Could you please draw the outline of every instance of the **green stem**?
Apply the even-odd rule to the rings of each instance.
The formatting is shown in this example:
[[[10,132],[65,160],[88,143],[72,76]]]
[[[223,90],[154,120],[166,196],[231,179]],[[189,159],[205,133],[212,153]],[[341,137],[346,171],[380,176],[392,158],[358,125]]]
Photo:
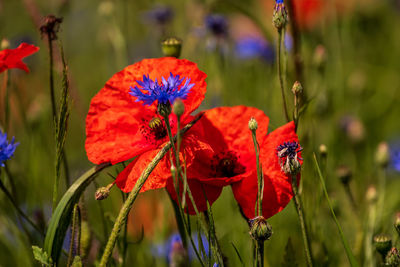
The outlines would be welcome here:
[[[294,195],[293,200],[294,198],[294,203],[299,219],[300,225],[301,227],[303,240],[307,263],[308,266],[313,266],[313,263],[311,253],[311,249],[307,227],[305,222],[305,218],[303,210],[303,206],[299,194],[297,184],[297,178],[295,175],[291,177],[292,182],[291,182]]]
[[[258,195],[256,207],[258,207],[258,211],[254,214],[257,214],[257,216],[262,216],[262,209],[263,189],[263,182],[262,173],[259,162],[259,146],[256,137],[256,130],[252,130],[252,135],[256,157],[257,174],[258,182]]]
[[[339,222],[337,219],[332,206],[325,184],[324,179],[321,172],[315,153],[313,154],[315,163],[320,180],[326,198],[333,218],[335,222],[338,229],[341,240],[346,252],[349,262],[352,267],[358,267],[358,264],[352,252],[348,242],[345,237]]]
[[[53,59],[53,48],[51,34],[50,32],[47,37],[48,41],[49,51],[49,79],[50,93],[52,109],[52,114],[53,122],[57,121],[56,120],[56,107],[55,98],[54,87],[54,83],[53,64],[54,66]]]
[[[76,237],[77,239],[78,245],[80,241],[80,235],[79,233],[77,238],[76,236],[76,234],[80,227],[77,224],[80,219],[80,213],[78,204],[75,204],[72,217],[71,236],[69,252],[68,255],[67,266],[71,266],[74,257],[74,253],[75,239]],[[79,248],[77,248],[76,251],[79,251]]]
[[[264,241],[256,241],[256,249],[257,267],[263,267],[264,265]]]
[[[135,200],[144,184],[147,180],[149,176],[156,166],[160,161],[173,146],[173,142],[169,142],[161,149],[142,173],[135,185],[133,189],[129,194],[127,199],[124,203],[115,222],[101,259],[100,267],[105,267],[112,253],[115,243],[120,231],[122,226],[125,222],[129,213],[129,212],[132,207]],[[192,122],[188,124],[181,130],[180,129],[180,134],[183,134],[191,128],[202,116],[202,114],[195,118]]]
[[[282,96],[284,112],[287,122],[291,121],[290,120],[288,113],[288,111],[286,101],[285,92],[282,75],[281,66],[281,57],[282,37],[282,29],[281,29],[279,30],[278,31],[278,42],[277,47],[278,45],[277,58],[277,64],[278,74],[281,92]]]

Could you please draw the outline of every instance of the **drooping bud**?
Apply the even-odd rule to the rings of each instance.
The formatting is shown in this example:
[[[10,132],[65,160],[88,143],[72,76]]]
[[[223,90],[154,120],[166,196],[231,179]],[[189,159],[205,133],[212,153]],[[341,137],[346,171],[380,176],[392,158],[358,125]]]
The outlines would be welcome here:
[[[62,23],[63,19],[64,18],[57,18],[57,17],[53,15],[49,15],[45,17],[44,18],[44,22],[40,28],[40,31],[43,39],[43,36],[47,36],[51,41],[56,40],[57,40],[57,34],[59,30],[60,24]]]
[[[400,236],[400,212],[397,212],[395,219],[394,226],[399,236]]]
[[[385,257],[391,248],[392,246],[392,241],[390,236],[385,234],[378,234],[380,235],[376,235],[373,240],[377,251],[381,254],[383,258]]]
[[[339,166],[336,170],[336,173],[342,184],[347,185],[350,181],[352,177],[352,172],[349,168],[348,166],[342,165],[343,166]]]
[[[158,104],[158,108],[157,110],[160,115],[164,117],[168,117],[171,113],[172,108],[171,107],[170,103],[169,102],[167,103],[160,103]]]
[[[253,117],[249,120],[248,125],[249,129],[252,131],[256,131],[258,127],[258,124],[254,117]]]
[[[274,8],[273,17],[272,22],[273,20],[273,24],[277,29],[278,31],[282,30],[286,25],[288,21],[288,15],[287,11],[283,2],[283,0],[277,0]]]
[[[110,194],[110,190],[113,186],[114,184],[113,182],[105,187],[101,187],[96,190],[95,195],[95,199],[98,200],[102,200],[106,199],[109,195]]]
[[[8,49],[10,46],[9,40],[5,38],[4,37],[1,41],[1,50]]]
[[[293,85],[292,89],[292,93],[297,96],[301,94],[302,94],[303,90],[303,88],[300,82],[298,81],[296,81]]]
[[[400,266],[400,254],[397,248],[393,246],[386,256],[385,261],[385,266],[396,267]]]
[[[250,235],[254,240],[258,241],[262,241],[269,240],[273,232],[272,233],[272,228],[271,226],[264,217],[260,216],[250,220]]]
[[[178,38],[174,37],[171,37],[164,39],[161,43],[162,52],[164,56],[168,57],[172,57],[179,58],[181,53],[182,41]]]
[[[174,115],[175,113],[178,117],[182,116],[184,112],[184,108],[185,108],[183,103],[181,99],[176,99],[173,104],[173,109]]]
[[[321,156],[321,157],[326,158],[328,153],[327,146],[325,144],[321,144],[319,147],[319,152]]]
[[[375,160],[378,165],[383,168],[387,167],[388,163],[389,165],[390,156],[389,147],[387,143],[385,142],[381,142],[378,146],[378,147],[375,154]]]

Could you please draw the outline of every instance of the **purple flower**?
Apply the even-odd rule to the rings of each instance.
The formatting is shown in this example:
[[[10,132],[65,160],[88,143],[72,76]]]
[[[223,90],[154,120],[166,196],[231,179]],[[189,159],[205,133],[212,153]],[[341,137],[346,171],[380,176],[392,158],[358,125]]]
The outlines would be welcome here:
[[[260,58],[264,60],[269,63],[273,63],[275,57],[275,53],[273,48],[268,42],[263,39],[259,37],[246,37],[241,39],[236,43],[235,47],[235,51],[238,58],[245,60],[255,59]]]
[[[222,15],[218,14],[212,14],[205,17],[205,24],[208,30],[213,34],[217,36],[223,36],[227,35],[228,31],[228,25],[226,17]]]
[[[390,166],[395,170],[399,172],[400,172],[400,142],[395,142],[397,143],[391,143],[393,144],[389,145],[390,155]]]
[[[145,19],[146,19],[151,22],[156,24],[163,25],[169,22],[173,19],[174,14],[172,9],[168,6],[163,6],[159,5],[150,10],[145,13]]]
[[[12,157],[15,151],[15,150],[19,143],[15,143],[15,137],[12,138],[11,142],[8,142],[6,133],[3,133],[0,129],[0,166],[5,167],[4,162]]]

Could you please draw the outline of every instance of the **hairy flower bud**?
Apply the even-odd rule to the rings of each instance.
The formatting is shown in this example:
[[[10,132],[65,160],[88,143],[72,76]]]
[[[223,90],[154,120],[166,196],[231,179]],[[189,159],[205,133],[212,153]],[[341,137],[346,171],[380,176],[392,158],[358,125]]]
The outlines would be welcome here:
[[[302,94],[303,90],[303,88],[300,82],[298,81],[296,81],[293,85],[292,89],[292,93],[297,96],[301,94]]]
[[[253,117],[249,120],[248,125],[249,129],[252,131],[256,131],[258,127],[258,124],[254,117]]]
[[[1,40],[1,46],[0,44],[1,50],[8,49],[10,47],[10,43],[8,39],[4,38]]]
[[[378,198],[377,191],[375,186],[372,185],[368,187],[366,194],[366,199],[370,204],[374,204],[377,200]]]
[[[184,111],[184,105],[181,99],[176,99],[173,104],[173,110],[174,114],[175,114],[179,117],[183,115]]]
[[[166,117],[170,115],[171,113],[172,108],[171,107],[170,103],[159,103],[158,106],[158,110],[157,110],[160,115],[164,117]]]
[[[259,216],[249,221],[251,222],[250,223],[250,234],[253,239],[257,241],[263,241],[268,240],[271,236],[273,232],[272,233],[272,228],[265,218],[261,216]]]
[[[392,246],[392,241],[390,236],[385,234],[379,234],[374,237],[374,243],[377,251],[384,257],[385,257],[391,248]]]
[[[378,146],[378,147],[375,154],[375,160],[378,165],[383,168],[387,167],[388,163],[389,165],[390,156],[388,144],[385,142],[381,142]]]
[[[164,56],[168,57],[172,57],[179,58],[181,53],[182,41],[178,38],[174,37],[171,37],[164,39],[161,43],[162,52]]]
[[[386,256],[385,261],[385,266],[396,267],[400,266],[400,254],[397,248],[393,246]]]
[[[342,165],[343,166],[339,166],[336,170],[336,173],[342,184],[347,185],[350,181],[352,177],[352,172],[349,168],[348,166]]]
[[[102,200],[106,199],[109,195],[110,194],[110,190],[114,184],[113,182],[105,187],[101,187],[96,190],[95,195],[95,199],[98,200]]]
[[[326,145],[325,144],[321,144],[319,147],[319,152],[321,156],[321,157],[326,158],[328,153],[328,150]]]

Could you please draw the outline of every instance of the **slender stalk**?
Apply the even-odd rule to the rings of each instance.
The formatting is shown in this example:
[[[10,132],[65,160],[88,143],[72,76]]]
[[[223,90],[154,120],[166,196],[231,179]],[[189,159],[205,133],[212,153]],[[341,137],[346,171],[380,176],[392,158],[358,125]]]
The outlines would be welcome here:
[[[77,239],[78,245],[80,242],[80,234],[76,237],[76,234],[79,230],[79,222],[80,218],[79,213],[79,208],[78,204],[75,204],[73,211],[72,219],[71,234],[70,246],[68,255],[67,266],[71,266],[73,261],[74,256],[74,246],[75,248],[75,253],[79,252],[79,248],[76,248],[75,243],[75,238]]]
[[[301,227],[303,240],[307,263],[308,266],[313,266],[313,263],[311,253],[311,249],[307,227],[305,222],[305,218],[303,210],[303,207],[301,199],[299,195],[297,184],[297,178],[296,176],[292,176],[292,182],[291,182],[294,195],[293,200],[294,200],[294,204],[299,218],[300,226]]]
[[[284,112],[287,122],[291,121],[290,120],[288,113],[287,105],[286,102],[285,91],[284,87],[282,74],[281,67],[281,58],[282,38],[282,29],[279,29],[278,32],[278,42],[277,47],[278,45],[277,58],[277,64],[278,74],[281,92],[282,96]]]
[[[116,219],[105,249],[101,259],[100,266],[105,267],[112,253],[115,243],[120,231],[122,226],[125,222],[129,213],[130,209],[132,208],[133,204],[141,189],[151,173],[160,161],[166,154],[172,146],[174,142],[169,142],[161,149],[142,173],[135,185],[133,189],[129,194],[127,199],[124,203]],[[195,118],[192,122],[188,124],[181,130],[180,129],[180,134],[183,134],[191,128],[202,116],[202,114]]]
[[[264,265],[264,241],[256,241],[256,255],[257,267],[263,267]]]
[[[257,205],[256,205],[258,208],[257,213],[256,211],[257,216],[262,216],[262,210],[263,186],[263,182],[262,171],[259,162],[259,145],[256,138],[256,130],[252,130],[252,135],[256,157],[257,174],[258,182],[258,190]]]
[[[13,198],[11,194],[5,186],[1,180],[0,181],[0,188],[4,193],[6,196],[10,201],[19,214],[37,231],[41,236],[44,236],[44,234],[36,224],[20,209],[16,202]]]
[[[54,91],[54,76],[53,67],[54,63],[53,58],[53,45],[51,35],[52,34],[48,33],[47,40],[48,40],[49,54],[49,83],[51,102],[52,110],[52,114],[53,122],[55,122],[57,117],[56,112],[55,94]]]
[[[317,170],[324,193],[326,198],[333,218],[335,222],[339,232],[340,238],[341,236],[342,243],[345,249],[349,262],[352,267],[358,267],[358,264],[352,252],[348,242],[346,238],[345,237],[339,222],[337,219],[335,214],[328,194],[326,188],[323,176],[322,175],[315,153],[314,154],[314,159]]]

